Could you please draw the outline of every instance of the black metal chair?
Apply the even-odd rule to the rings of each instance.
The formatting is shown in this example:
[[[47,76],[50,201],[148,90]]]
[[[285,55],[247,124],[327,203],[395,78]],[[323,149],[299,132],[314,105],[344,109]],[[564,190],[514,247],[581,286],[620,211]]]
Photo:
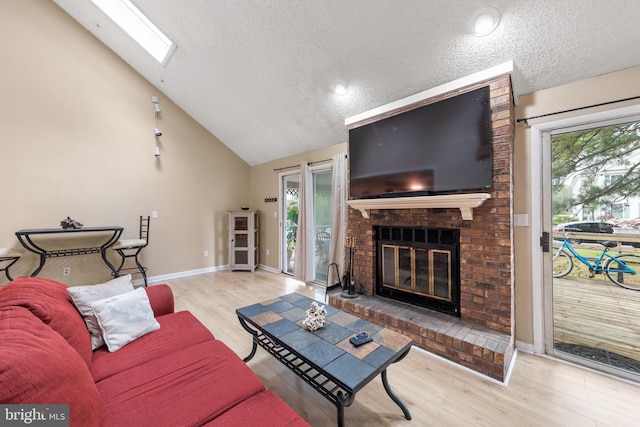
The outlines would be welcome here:
[[[138,270],[144,280],[145,287],[147,287],[147,283],[146,268],[141,265],[138,258],[139,253],[148,245],[150,222],[150,216],[145,217],[140,216],[139,239],[121,239],[112,247],[121,257],[121,262],[119,266],[116,270],[116,276],[119,276],[121,271]],[[135,262],[136,266],[137,267],[123,268],[127,258],[133,258]]]
[[[18,261],[18,260],[22,255],[22,253],[16,250],[5,248],[0,248],[0,271],[4,271],[6,276],[9,281],[13,280],[9,272],[9,268]]]

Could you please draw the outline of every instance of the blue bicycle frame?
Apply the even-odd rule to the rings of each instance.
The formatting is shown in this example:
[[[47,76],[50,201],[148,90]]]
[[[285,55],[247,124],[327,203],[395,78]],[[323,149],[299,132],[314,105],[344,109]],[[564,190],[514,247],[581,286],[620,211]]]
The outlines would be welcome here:
[[[608,246],[604,247],[602,252],[599,257],[585,257],[576,252],[576,251],[566,238],[558,250],[567,249],[572,255],[586,266],[593,272],[604,272],[606,271],[618,273],[627,273],[636,274],[635,270],[629,268],[624,262],[619,260],[616,256],[607,253]],[[606,264],[606,259],[603,263],[604,258],[611,259],[615,259],[618,265],[624,267],[623,269],[604,269],[604,264]],[[590,263],[595,261],[595,264]]]

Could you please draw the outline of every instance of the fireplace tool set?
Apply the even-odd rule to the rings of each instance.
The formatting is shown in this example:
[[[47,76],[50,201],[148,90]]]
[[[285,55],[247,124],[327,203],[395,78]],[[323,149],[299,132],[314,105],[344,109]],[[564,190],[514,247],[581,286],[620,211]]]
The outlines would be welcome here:
[[[328,271],[330,271],[332,266],[335,268],[335,276],[339,281],[328,287],[328,288],[332,288],[340,286],[342,290],[340,296],[344,298],[356,298],[357,294],[355,290],[355,286],[356,282],[353,273],[353,263],[356,250],[356,239],[353,237],[347,237],[345,247],[347,256],[344,274],[340,276],[338,264],[334,262],[328,265]]]

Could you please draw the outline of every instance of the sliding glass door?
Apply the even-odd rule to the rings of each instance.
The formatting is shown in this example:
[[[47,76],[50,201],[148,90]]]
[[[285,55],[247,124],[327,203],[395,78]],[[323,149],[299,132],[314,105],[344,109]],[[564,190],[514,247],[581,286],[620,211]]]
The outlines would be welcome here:
[[[640,304],[640,292],[617,286],[597,265],[598,260],[604,250],[615,257],[621,254],[640,255],[640,137],[640,120],[620,119],[558,128],[543,134],[543,142],[550,160],[548,187],[550,193],[552,252],[553,277],[545,288],[547,306],[552,308],[546,312],[546,351],[557,357],[598,370],[637,381],[640,374],[640,344],[638,340],[638,308]]]
[[[332,174],[331,170],[324,170],[313,173],[313,198],[314,202],[312,223],[315,231],[313,281],[318,283],[327,284],[327,273],[330,262],[329,255],[331,236],[331,198]]]
[[[281,272],[292,275],[295,271],[296,263],[304,263],[305,280],[323,284],[326,284],[328,267],[330,263],[329,256],[331,237],[331,209],[332,175],[331,165],[324,165],[312,168],[311,177],[304,190],[310,193],[312,202],[305,213],[300,211],[300,199],[302,192],[300,186],[300,173],[296,172],[281,175],[281,209],[283,220],[281,226]],[[298,241],[298,227],[302,215],[305,215],[305,221],[310,232],[302,233],[309,241],[302,245]],[[306,253],[299,253],[304,246]]]

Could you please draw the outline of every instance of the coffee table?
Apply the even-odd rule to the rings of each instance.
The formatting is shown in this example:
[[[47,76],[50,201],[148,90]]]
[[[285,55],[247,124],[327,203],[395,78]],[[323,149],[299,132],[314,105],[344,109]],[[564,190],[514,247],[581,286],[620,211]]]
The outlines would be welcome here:
[[[253,346],[251,352],[244,360],[246,362],[253,358],[259,345],[336,406],[338,426],[344,426],[344,409],[353,403],[357,392],[379,374],[386,392],[399,407],[408,421],[412,417],[407,407],[391,389],[388,383],[386,370],[388,366],[403,359],[408,353],[413,343],[410,338],[329,306],[325,307],[327,311],[325,326],[315,331],[310,331],[303,327],[302,321],[314,300],[297,293],[292,293],[277,298],[237,309],[236,313],[243,328],[253,336]],[[367,332],[374,340],[355,348],[348,339],[360,332]]]

